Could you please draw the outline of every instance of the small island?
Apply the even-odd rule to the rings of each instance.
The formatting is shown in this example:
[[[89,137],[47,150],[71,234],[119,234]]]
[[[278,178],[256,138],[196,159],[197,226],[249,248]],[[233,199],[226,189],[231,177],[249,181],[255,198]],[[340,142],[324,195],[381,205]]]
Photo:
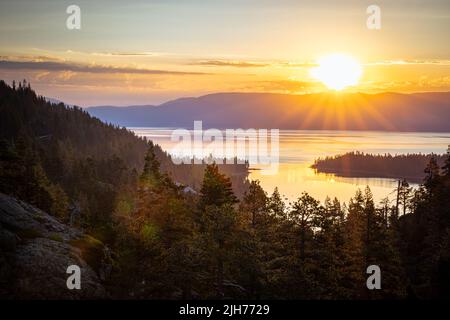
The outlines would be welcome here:
[[[412,183],[421,182],[425,175],[424,169],[432,157],[435,157],[439,166],[442,166],[444,162],[444,155],[415,153],[401,155],[381,154],[383,155],[358,152],[350,152],[345,154],[316,159],[310,167],[321,173],[329,173],[344,177],[388,178],[405,179]]]

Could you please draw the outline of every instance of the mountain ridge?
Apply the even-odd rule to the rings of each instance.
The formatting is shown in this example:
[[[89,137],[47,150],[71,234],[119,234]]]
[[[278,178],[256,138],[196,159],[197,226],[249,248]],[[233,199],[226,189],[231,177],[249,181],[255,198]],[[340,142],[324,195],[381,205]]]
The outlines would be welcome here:
[[[397,131],[433,131],[446,132],[450,131],[450,124],[445,119],[450,119],[450,92],[432,92],[407,94],[390,92],[373,94],[361,93],[329,93],[297,95],[276,93],[259,93],[223,92],[196,97],[175,99],[159,105],[147,105],[123,107],[111,106],[97,106],[85,108],[90,114],[104,121],[127,127],[193,127],[193,120],[202,120],[205,128],[267,128],[294,129],[356,130]]]

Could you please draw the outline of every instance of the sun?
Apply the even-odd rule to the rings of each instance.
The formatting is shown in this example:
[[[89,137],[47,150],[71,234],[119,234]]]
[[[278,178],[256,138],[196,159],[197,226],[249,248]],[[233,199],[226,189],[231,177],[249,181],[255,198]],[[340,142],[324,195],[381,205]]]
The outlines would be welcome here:
[[[362,68],[359,62],[351,56],[336,53],[324,56],[318,60],[318,66],[311,69],[311,76],[325,84],[328,88],[336,90],[342,90],[350,86],[357,85],[362,73]]]

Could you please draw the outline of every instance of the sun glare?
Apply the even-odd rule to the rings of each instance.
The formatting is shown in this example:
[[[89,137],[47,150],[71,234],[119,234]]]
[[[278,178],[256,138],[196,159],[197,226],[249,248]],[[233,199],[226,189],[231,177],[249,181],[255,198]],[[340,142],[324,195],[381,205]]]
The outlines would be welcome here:
[[[341,90],[357,84],[362,73],[362,68],[358,61],[348,55],[340,54],[330,54],[319,59],[317,67],[311,69],[311,76],[325,84],[328,88],[336,90]]]

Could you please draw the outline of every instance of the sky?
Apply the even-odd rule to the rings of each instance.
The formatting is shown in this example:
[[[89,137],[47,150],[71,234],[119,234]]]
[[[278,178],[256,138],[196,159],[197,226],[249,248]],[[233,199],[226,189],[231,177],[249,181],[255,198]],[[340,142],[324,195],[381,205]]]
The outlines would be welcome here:
[[[203,0],[111,1],[1,0],[0,5],[0,78],[10,83],[14,80],[27,79],[40,94],[84,107],[95,105],[120,105],[157,104],[176,98],[202,95],[217,92],[273,92],[298,94],[328,91],[327,87],[311,75],[311,70],[324,55],[338,53],[349,55],[360,63],[363,71],[359,83],[345,90],[372,93],[389,91],[396,92],[450,91],[450,0],[419,1],[415,0],[380,1],[348,0],[335,1],[277,0]],[[81,30],[71,30],[66,27],[67,7],[76,4],[81,10]],[[369,16],[365,9],[372,4],[378,5],[381,11],[381,28],[376,30],[367,29],[366,21]]]

